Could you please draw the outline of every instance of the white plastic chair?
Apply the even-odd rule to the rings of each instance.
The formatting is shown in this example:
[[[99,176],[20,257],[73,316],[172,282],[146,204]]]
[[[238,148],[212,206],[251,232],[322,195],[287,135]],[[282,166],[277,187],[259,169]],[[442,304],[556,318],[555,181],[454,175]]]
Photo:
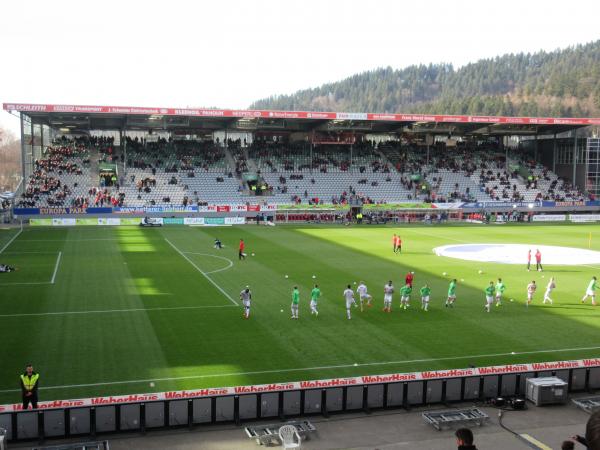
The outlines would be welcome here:
[[[301,438],[298,433],[296,427],[293,425],[283,425],[279,430],[278,434],[284,449],[299,449],[301,445]]]

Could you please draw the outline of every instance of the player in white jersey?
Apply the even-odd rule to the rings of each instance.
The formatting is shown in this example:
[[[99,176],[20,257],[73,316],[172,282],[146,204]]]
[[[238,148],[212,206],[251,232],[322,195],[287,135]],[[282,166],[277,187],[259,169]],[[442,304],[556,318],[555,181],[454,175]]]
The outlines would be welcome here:
[[[244,319],[248,319],[250,314],[251,301],[252,295],[249,286],[246,286],[246,288],[240,292],[240,299],[242,302],[244,309],[244,316],[243,314]]]
[[[351,285],[347,285],[347,288],[344,290],[343,295],[345,299],[346,305],[347,317],[349,321],[351,318],[351,308],[353,304],[356,308],[357,306],[354,296],[354,293],[351,287]]]
[[[365,300],[367,303],[367,307],[371,307],[372,305],[371,304],[372,296],[368,294],[368,290],[366,285],[361,280],[356,290],[357,293],[360,301],[361,313],[363,310]]]
[[[383,311],[391,314],[392,299],[394,291],[394,289],[391,279],[384,287],[384,306]]]
[[[598,287],[597,278],[593,275],[592,279],[589,284],[585,294],[581,301],[583,303],[587,300],[588,296],[592,298],[592,305],[595,306],[596,304],[596,296],[595,291]]]
[[[546,290],[544,296],[543,303],[550,302],[548,303],[553,304],[553,301],[550,296],[552,292],[555,288],[556,286],[554,277],[551,277],[549,282],[547,285]]]
[[[527,289],[527,301],[526,306],[530,306],[528,305],[531,304],[534,295],[537,289],[537,284],[536,286],[535,280],[533,280],[528,284]]]

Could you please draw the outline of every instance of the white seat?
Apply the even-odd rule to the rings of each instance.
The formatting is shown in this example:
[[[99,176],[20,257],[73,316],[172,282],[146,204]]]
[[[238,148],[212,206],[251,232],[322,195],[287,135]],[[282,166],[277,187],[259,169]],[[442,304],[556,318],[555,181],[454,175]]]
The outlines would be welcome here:
[[[278,434],[284,449],[299,449],[301,446],[301,438],[297,431],[296,427],[293,425],[283,425],[279,430]]]

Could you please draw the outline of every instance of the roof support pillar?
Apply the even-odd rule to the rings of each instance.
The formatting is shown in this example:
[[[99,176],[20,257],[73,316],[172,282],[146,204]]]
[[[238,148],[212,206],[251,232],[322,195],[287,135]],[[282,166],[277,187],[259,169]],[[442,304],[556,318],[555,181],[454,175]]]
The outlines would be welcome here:
[[[555,174],[556,173],[556,169],[557,149],[557,135],[558,134],[554,133],[553,144],[553,153],[552,166],[552,170]]]
[[[24,116],[22,112],[20,112],[20,122],[21,144],[21,172],[23,189],[25,189],[25,185],[27,177],[26,172],[26,153],[25,146],[26,146],[24,134],[24,123],[23,118]]]
[[[572,184],[573,188],[576,184],[577,166],[577,150],[578,152],[577,143],[577,129],[574,129],[573,134],[574,134],[573,149],[573,155],[572,176]]]

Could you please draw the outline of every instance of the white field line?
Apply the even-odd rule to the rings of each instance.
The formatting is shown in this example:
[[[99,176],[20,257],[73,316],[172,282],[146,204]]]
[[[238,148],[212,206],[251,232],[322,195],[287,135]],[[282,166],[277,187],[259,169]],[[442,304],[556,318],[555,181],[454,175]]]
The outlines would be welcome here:
[[[55,251],[7,251],[3,253],[6,254],[55,254],[59,252]],[[22,241],[23,240],[19,241],[22,242]]]
[[[105,382],[39,387],[43,390],[75,388],[101,386],[145,383],[154,382],[226,377],[231,376],[239,376],[308,371],[350,368],[392,365],[401,365],[428,362],[446,361],[466,359],[485,358],[508,356],[526,355],[561,352],[571,352],[585,350],[599,350],[600,346],[590,347],[555,349],[541,350],[518,352],[457,356],[396,361],[378,362],[310,367],[255,371],[223,373],[219,374],[210,374],[144,379]],[[20,392],[20,389],[6,389],[0,391],[2,393]]]
[[[19,232],[14,235],[8,242],[8,243],[3,246],[1,250],[0,248],[0,254],[4,252],[12,243],[23,231],[24,230],[20,229]]]
[[[62,255],[62,253],[63,252],[59,251],[54,270],[51,280],[51,284],[54,284],[61,259]]]
[[[191,259],[175,246],[172,242],[165,238],[165,241],[184,258],[200,273],[212,284],[227,298],[235,305],[239,307],[239,303],[235,300],[215,282],[210,278],[208,274],[200,269]]]
[[[233,307],[237,305],[225,304],[227,305],[206,305],[192,306],[170,307],[140,308],[122,309],[100,310],[68,311],[49,312],[31,313],[0,314],[0,318],[30,317],[41,316],[53,316],[74,315],[97,314],[125,313],[134,312],[162,311],[175,310],[187,310],[211,308],[218,308]],[[44,283],[20,283],[23,284],[51,284],[46,282]]]
[[[228,258],[221,256],[206,253],[186,252],[182,252],[185,254],[202,255],[224,260],[228,262],[228,266],[227,266],[223,268],[211,271],[205,272],[206,274],[210,274],[219,272],[227,270],[232,267],[233,267],[233,261],[232,261]]]
[[[66,239],[22,239],[21,242],[61,242],[68,243],[73,242],[96,241],[120,241],[119,239],[113,238],[92,238],[74,239],[70,239],[64,238]]]

